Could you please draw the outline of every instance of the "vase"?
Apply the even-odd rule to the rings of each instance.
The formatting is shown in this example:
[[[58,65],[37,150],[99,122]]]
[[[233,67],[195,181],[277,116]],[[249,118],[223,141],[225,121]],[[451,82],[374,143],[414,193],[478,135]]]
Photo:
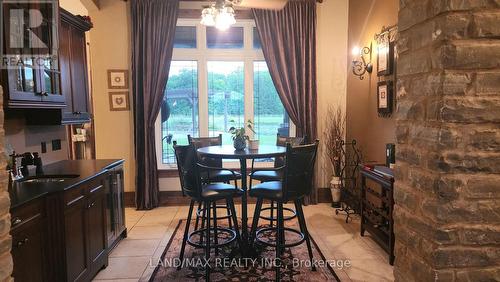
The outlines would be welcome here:
[[[244,150],[246,147],[246,143],[245,138],[241,137],[235,137],[233,141],[233,145],[236,150]]]
[[[340,206],[341,196],[341,184],[340,177],[335,177],[334,175],[331,180],[330,185],[332,200],[332,206],[334,207],[338,207]]]
[[[259,146],[259,140],[248,140],[248,148],[251,150],[258,150]]]

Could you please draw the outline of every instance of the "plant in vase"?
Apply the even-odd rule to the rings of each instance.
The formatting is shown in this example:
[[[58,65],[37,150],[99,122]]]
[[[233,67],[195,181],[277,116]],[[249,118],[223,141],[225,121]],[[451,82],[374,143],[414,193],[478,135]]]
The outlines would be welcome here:
[[[250,120],[248,120],[245,127],[234,127],[234,126],[229,129],[229,132],[232,136],[233,141],[233,145],[236,150],[244,150],[246,147],[246,141],[249,140],[249,136],[246,133],[246,128],[250,129],[255,135],[255,132],[253,128],[253,122]],[[235,123],[235,121],[231,119],[230,123]]]
[[[333,173],[330,185],[332,196],[333,206],[338,207],[341,200],[341,182],[343,166],[343,163],[345,159],[345,154],[343,149],[346,123],[346,118],[344,113],[340,107],[335,107],[331,106],[329,109],[329,115],[327,116],[326,125],[325,138],[326,152],[333,167]]]

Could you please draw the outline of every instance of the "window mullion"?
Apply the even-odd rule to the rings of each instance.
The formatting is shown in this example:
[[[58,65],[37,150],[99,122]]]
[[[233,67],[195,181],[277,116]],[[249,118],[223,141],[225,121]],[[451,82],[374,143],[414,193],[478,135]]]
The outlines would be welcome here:
[[[244,80],[245,88],[244,86],[245,91],[244,96],[245,122],[249,120],[254,120],[254,107],[253,102],[254,98],[253,79],[253,60],[249,58],[245,60],[244,71]],[[253,139],[256,138],[252,131],[247,131],[249,137]]]

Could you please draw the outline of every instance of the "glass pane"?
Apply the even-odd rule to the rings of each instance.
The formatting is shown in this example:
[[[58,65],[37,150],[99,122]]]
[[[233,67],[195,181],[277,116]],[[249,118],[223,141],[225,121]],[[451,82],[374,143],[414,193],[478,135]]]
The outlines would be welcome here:
[[[253,48],[256,49],[261,49],[261,44],[259,35],[256,27],[253,27]]]
[[[244,62],[211,61],[207,63],[208,73],[208,101],[209,123],[209,135],[213,137],[223,133],[223,144],[232,144],[232,140],[228,130],[231,126],[240,127],[244,125]]]
[[[198,84],[197,61],[172,61],[171,63],[169,75],[163,103],[160,115],[161,119],[162,141],[162,162],[165,164],[171,164],[175,163],[175,157],[172,146],[172,141],[176,140],[178,144],[183,145],[188,144],[187,135],[198,136]]]
[[[174,48],[195,48],[197,47],[196,40],[196,27],[192,26],[177,26],[175,31],[174,42]]]
[[[260,144],[271,145],[276,145],[276,137],[278,133],[282,136],[289,136],[289,119],[276,90],[270,75],[266,62],[262,61],[256,61],[254,64],[254,120],[255,130],[257,134],[255,139],[258,139]]]
[[[243,38],[244,31],[243,27],[232,27],[225,31],[218,30],[214,27],[207,27],[206,31],[207,43],[207,48],[216,49],[232,49],[243,48],[244,43]]]

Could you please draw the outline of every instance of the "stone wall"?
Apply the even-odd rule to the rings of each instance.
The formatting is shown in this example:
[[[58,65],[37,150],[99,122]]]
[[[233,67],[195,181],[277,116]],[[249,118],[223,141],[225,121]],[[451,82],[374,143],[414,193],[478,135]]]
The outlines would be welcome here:
[[[11,248],[10,223],[10,215],[9,211],[10,207],[10,198],[7,190],[8,182],[7,174],[5,169],[6,165],[5,150],[4,142],[5,140],[3,127],[4,123],[3,102],[2,88],[0,85],[0,281],[5,281],[10,279],[13,265],[10,252]]]
[[[500,276],[500,45],[500,0],[400,0],[399,24],[400,38],[398,45],[399,57],[398,61],[397,158],[395,200],[396,261],[394,270],[396,281],[497,281]]]

